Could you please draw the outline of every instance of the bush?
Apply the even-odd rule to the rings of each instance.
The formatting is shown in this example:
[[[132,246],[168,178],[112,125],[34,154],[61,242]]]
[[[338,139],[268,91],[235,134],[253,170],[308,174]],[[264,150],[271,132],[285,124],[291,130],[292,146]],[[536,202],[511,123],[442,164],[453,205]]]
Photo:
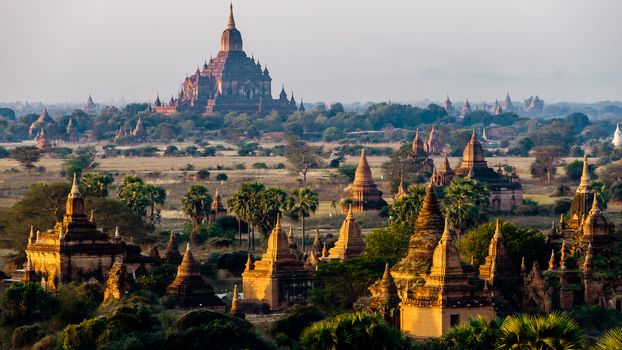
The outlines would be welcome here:
[[[197,173],[195,175],[195,179],[198,180],[205,180],[209,179],[210,175],[210,171],[204,168],[197,171]]]
[[[565,185],[560,185],[556,187],[556,188],[550,196],[553,197],[564,197],[572,195],[572,191],[571,191],[570,187],[569,187]]]
[[[36,325],[27,325],[15,328],[12,335],[12,344],[13,348],[18,348],[25,347],[36,342],[44,336],[39,326],[35,324]]]
[[[565,213],[569,211],[571,206],[571,199],[566,198],[555,201],[553,208],[554,212],[555,215],[559,215]]]
[[[56,316],[60,318],[64,323],[76,323],[92,317],[94,312],[103,300],[103,288],[101,284],[97,283],[84,283],[72,282],[61,287],[58,291],[57,295],[61,304],[60,311]]]
[[[322,310],[315,306],[307,306],[295,305],[286,311],[285,315],[280,318],[273,323],[269,331],[270,334],[277,339],[281,334],[292,340],[298,341],[304,329],[313,323],[324,319],[325,315]]]
[[[40,284],[36,283],[15,283],[6,289],[0,305],[0,314],[2,323],[6,325],[21,325],[30,324],[34,322],[46,320],[58,311],[60,303],[58,299],[41,288]]]
[[[268,167],[266,163],[264,162],[256,162],[258,163],[253,163],[252,166],[253,169],[268,169]]]
[[[228,180],[228,176],[224,173],[220,173],[216,175],[215,179],[218,181],[226,181]]]

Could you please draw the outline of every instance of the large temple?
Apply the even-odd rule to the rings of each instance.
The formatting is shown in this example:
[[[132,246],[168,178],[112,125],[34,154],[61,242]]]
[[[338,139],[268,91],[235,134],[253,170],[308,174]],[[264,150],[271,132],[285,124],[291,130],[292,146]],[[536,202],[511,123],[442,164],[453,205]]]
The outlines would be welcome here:
[[[290,99],[283,88],[277,99],[272,98],[272,79],[266,66],[262,67],[253,57],[248,57],[243,48],[242,36],[236,26],[231,5],[227,27],[222,33],[220,50],[216,56],[205,62],[201,68],[197,67],[195,73],[185,78],[177,98],[173,97],[166,106],[157,95],[155,102],[154,110],[159,113],[168,114],[184,111],[191,111],[199,113],[223,113],[236,112],[254,114],[268,114],[275,111],[281,114],[289,114],[299,109],[292,93]]]
[[[578,236],[583,221],[590,210],[595,194],[591,182],[591,176],[590,178],[587,156],[584,156],[582,174],[579,185],[571,203],[570,211],[560,221],[559,226],[560,234],[565,237],[570,238]]]
[[[27,263],[36,275],[41,275],[48,288],[55,289],[61,284],[76,281],[86,281],[92,278],[104,283],[108,273],[116,261],[122,261],[129,272],[133,273],[139,269],[144,271],[149,269],[154,261],[151,257],[141,255],[141,250],[139,246],[126,243],[120,236],[118,227],[112,240],[108,235],[97,228],[93,215],[87,219],[84,202],[78,186],[75,176],[66,204],[66,212],[62,221],[56,223],[54,228],[44,232],[36,232],[31,228],[26,249]]]
[[[333,247],[328,252],[328,256],[322,259],[327,261],[334,260],[344,260],[359,256],[365,247],[365,243],[363,239],[360,227],[353,216],[351,207],[348,212],[344,221],[341,226],[338,239]]]
[[[311,287],[313,275],[304,265],[303,261],[299,259],[291,252],[287,235],[281,226],[281,219],[278,215],[275,226],[268,239],[267,249],[260,260],[253,263],[250,257],[242,274],[244,300],[254,302],[267,303],[271,310],[282,310],[294,304],[305,304],[308,299],[308,293]]]
[[[352,212],[355,213],[371,210],[379,209],[387,205],[387,204],[382,197],[383,192],[379,190],[372,177],[372,173],[367,160],[364,149],[363,149],[357,166],[353,183],[345,189],[341,204],[341,210],[345,213],[351,208]]]
[[[470,275],[463,267],[460,259],[460,255],[449,232],[447,221],[445,221],[444,231],[434,251],[430,273],[421,276],[423,282],[406,285],[401,295],[400,314],[400,329],[409,336],[418,338],[439,337],[447,330],[464,322],[473,317],[482,316],[492,320],[495,316],[490,292],[484,287],[469,284]]]
[[[444,170],[442,170],[433,176],[436,186],[446,186],[454,176],[463,177],[486,183],[490,191],[491,208],[495,211],[507,212],[523,204],[523,193],[522,186],[518,177],[514,171],[510,176],[502,175],[500,170],[496,171],[488,166],[484,155],[484,151],[481,144],[476,137],[475,131],[473,131],[471,139],[464,148],[462,160],[456,169],[452,170],[446,165]],[[449,172],[450,170],[455,174],[450,179]]]

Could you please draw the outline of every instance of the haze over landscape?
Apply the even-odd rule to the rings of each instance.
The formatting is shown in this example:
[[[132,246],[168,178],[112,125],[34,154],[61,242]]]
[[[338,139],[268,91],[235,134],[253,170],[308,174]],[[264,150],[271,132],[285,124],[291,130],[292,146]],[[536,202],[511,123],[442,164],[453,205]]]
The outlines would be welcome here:
[[[269,64],[275,91],[284,83],[285,88],[308,101],[415,101],[427,98],[440,102],[447,91],[454,99],[489,100],[503,97],[507,91],[518,99],[538,94],[550,102],[563,101],[587,102],[622,99],[622,49],[619,44],[622,28],[619,23],[622,2],[615,0],[591,1],[497,1],[485,0],[463,1],[307,1],[264,0],[234,2],[236,18],[248,53]],[[102,102],[123,98],[129,101],[145,101],[153,98],[158,91],[164,96],[177,94],[180,78],[217,52],[229,1],[183,1],[142,0],[78,1],[74,0],[38,1],[3,1],[0,5],[0,41],[3,45],[0,61],[0,101],[27,100],[49,103],[82,102],[89,93]]]

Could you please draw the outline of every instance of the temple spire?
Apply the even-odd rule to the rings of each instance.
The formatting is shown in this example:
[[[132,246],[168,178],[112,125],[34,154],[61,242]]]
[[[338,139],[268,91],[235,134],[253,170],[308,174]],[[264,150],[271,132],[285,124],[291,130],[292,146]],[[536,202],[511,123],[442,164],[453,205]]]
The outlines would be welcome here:
[[[589,166],[587,160],[587,156],[584,156],[582,174],[579,186],[577,189],[577,193],[588,193],[592,191],[591,180],[591,178],[589,174]]]
[[[71,189],[67,199],[66,206],[66,217],[85,216],[84,209],[84,202],[78,186],[78,180],[77,175],[75,172],[73,175],[73,180]]]
[[[227,25],[227,29],[231,30],[236,28],[233,11],[233,6],[234,5],[230,4],[230,12]]]

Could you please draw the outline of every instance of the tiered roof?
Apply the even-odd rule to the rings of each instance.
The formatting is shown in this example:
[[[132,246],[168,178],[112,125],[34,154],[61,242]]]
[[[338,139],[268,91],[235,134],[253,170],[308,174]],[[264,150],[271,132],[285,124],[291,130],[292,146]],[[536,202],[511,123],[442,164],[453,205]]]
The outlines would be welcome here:
[[[488,281],[489,285],[494,286],[494,281],[496,277],[514,276],[514,268],[507,249],[504,243],[504,239],[501,232],[501,227],[500,220],[497,218],[495,232],[489,244],[488,256],[486,258],[485,262],[480,268],[480,277],[485,280]]]
[[[343,223],[341,225],[339,237],[334,246],[328,253],[328,259],[331,260],[336,259],[343,260],[361,255],[362,252],[365,246],[365,242],[363,240],[360,227],[353,216],[351,208],[350,208]]]

